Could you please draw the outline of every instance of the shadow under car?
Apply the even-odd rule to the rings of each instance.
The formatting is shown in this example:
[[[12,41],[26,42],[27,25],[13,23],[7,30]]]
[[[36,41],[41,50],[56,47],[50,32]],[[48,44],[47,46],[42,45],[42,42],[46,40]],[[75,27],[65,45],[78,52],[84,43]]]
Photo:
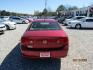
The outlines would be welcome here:
[[[3,61],[0,67],[0,70],[60,70],[61,63],[61,59],[48,59],[50,58],[46,59],[27,59],[22,57],[21,54],[20,49],[20,45],[19,44],[16,46],[15,47],[6,57]]]

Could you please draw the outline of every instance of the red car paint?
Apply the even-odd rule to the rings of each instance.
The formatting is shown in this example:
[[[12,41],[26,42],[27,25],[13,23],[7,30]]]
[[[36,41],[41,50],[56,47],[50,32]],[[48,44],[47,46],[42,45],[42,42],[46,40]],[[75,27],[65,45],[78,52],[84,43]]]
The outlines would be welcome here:
[[[26,30],[21,39],[21,44],[20,42],[21,46],[21,52],[24,57],[33,58],[57,58],[66,57],[68,53],[69,45],[68,41],[68,37],[64,30],[62,29],[60,30],[38,30],[34,31],[34,30],[32,31]],[[49,19],[39,19],[37,20],[32,21],[34,22],[57,22],[57,21]]]

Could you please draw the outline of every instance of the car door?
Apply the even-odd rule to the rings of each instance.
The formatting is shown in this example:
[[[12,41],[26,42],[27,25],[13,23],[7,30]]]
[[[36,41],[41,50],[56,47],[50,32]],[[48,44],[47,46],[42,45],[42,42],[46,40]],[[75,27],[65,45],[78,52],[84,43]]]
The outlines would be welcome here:
[[[81,26],[81,27],[86,28],[86,19],[84,18],[79,20],[82,22],[80,22]]]
[[[93,19],[86,19],[86,28],[93,28]]]

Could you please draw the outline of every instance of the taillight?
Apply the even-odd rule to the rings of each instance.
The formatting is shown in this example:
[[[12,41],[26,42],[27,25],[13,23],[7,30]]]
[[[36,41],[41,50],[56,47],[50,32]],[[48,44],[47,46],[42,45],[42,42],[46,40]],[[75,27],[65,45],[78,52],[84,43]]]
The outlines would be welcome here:
[[[57,44],[62,44],[60,43],[64,44],[68,44],[68,38],[66,37],[62,37],[64,38],[60,38],[57,40]]]
[[[21,44],[25,45],[29,43],[29,39],[24,37],[22,37],[21,40]]]
[[[67,46],[69,42],[68,41],[68,37],[64,37],[64,42]]]

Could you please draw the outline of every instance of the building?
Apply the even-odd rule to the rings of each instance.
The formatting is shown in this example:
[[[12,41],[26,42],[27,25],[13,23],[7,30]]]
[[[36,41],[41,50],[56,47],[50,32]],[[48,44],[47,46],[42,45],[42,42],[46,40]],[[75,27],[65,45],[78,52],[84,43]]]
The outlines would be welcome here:
[[[90,6],[81,8],[74,10],[72,10],[60,11],[61,15],[68,16],[86,16],[90,17],[88,16],[93,16],[93,5]]]

